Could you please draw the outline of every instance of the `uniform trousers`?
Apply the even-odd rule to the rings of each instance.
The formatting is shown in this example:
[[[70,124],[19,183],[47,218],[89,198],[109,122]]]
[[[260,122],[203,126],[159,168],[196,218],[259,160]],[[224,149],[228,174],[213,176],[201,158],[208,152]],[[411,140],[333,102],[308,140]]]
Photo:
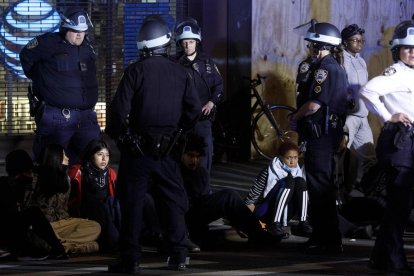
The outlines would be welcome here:
[[[34,157],[37,161],[45,146],[49,144],[58,144],[63,146],[70,160],[71,164],[77,163],[83,156],[83,151],[91,140],[99,139],[100,129],[97,119],[96,112],[92,109],[81,110],[77,109],[73,109],[64,111],[60,108],[55,107],[48,105],[44,105],[35,118],[37,129],[33,147]],[[62,113],[70,114],[69,118],[65,118]]]
[[[211,121],[207,119],[207,120],[200,121],[195,125],[194,130],[193,128],[194,133],[204,138],[205,145],[203,149],[204,149],[205,155],[201,160],[200,162],[200,166],[203,167],[208,174],[209,177],[210,175],[212,165],[213,155],[213,144],[212,129],[212,125]]]
[[[154,200],[159,211],[160,218],[160,222],[165,234],[165,238],[168,243],[168,247],[171,263],[184,263],[187,255],[186,240],[186,232],[185,214],[188,208],[187,196],[184,188],[179,165],[173,158],[169,156],[157,160],[150,156],[141,156],[137,157],[126,150],[122,150],[119,168],[117,188],[122,216],[121,220],[120,243],[120,248],[121,262],[127,265],[135,263],[139,263],[141,253],[140,238],[140,234],[143,223],[143,212],[146,195],[150,181],[156,191],[157,196]]]
[[[407,266],[407,260],[403,245],[403,237],[405,228],[408,222],[413,201],[412,191],[414,175],[414,141],[413,137],[408,137],[402,145],[400,149],[394,148],[394,139],[397,129],[392,127],[393,124],[388,123],[383,128],[379,137],[376,152],[377,150],[378,161],[380,165],[390,176],[390,181],[387,187],[386,207],[374,248],[371,257],[371,261],[377,266],[386,270],[396,270],[401,269]]]
[[[329,129],[327,134],[323,133],[319,138],[313,139],[307,139],[307,147],[305,157],[306,178],[309,197],[309,217],[313,230],[310,240],[313,243],[323,246],[336,246],[342,244],[341,235],[339,229],[336,202],[338,190],[334,183],[333,174],[333,160],[335,152],[338,148],[343,135],[343,131],[342,127],[338,125],[334,128],[329,125]]]

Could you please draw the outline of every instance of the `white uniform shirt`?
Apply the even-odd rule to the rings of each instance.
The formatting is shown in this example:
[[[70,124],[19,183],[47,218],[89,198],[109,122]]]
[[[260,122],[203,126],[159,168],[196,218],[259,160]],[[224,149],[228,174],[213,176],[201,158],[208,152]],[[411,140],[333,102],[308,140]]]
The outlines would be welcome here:
[[[408,115],[411,121],[414,121],[414,69],[407,66],[399,60],[398,62],[385,69],[383,75],[374,78],[361,88],[360,92],[364,100],[369,111],[378,116],[385,122],[389,120],[393,114],[400,113],[404,113]]]

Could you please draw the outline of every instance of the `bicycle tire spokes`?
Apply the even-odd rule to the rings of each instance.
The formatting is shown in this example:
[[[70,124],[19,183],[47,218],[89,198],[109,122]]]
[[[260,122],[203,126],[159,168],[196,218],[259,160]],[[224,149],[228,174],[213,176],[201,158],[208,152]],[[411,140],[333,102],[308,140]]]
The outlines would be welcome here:
[[[297,143],[298,139],[298,134],[294,131],[290,131],[287,117],[294,109],[287,106],[265,106],[266,109],[257,114],[252,123],[252,143],[255,149],[260,156],[269,159],[274,158],[281,143],[287,141]]]

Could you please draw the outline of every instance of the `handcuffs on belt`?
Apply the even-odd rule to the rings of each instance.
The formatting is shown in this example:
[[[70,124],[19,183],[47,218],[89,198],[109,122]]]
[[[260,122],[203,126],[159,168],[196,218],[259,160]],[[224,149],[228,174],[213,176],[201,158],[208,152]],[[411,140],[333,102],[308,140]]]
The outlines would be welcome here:
[[[61,110],[61,113],[63,116],[67,121],[69,120],[71,116],[71,112],[70,109],[64,108]]]

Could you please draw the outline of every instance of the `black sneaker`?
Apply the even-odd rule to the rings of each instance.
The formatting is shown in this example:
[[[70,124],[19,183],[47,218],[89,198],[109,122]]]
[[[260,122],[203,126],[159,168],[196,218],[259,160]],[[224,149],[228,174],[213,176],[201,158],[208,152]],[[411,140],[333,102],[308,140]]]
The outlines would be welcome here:
[[[186,270],[186,264],[184,263],[169,263],[167,267],[167,269],[177,271],[182,271]]]
[[[169,257],[167,259],[167,269],[172,270],[178,271],[182,271],[186,270],[188,263],[189,265],[190,260],[189,256],[188,258],[187,256],[184,262],[180,262],[173,260]]]
[[[188,252],[193,253],[197,253],[201,251],[200,245],[199,247],[196,243],[195,243],[189,239],[186,240],[186,245]]]
[[[282,224],[278,222],[274,222],[274,223],[266,225],[266,227],[267,231],[273,235],[282,239],[286,239],[289,238],[289,233],[285,231],[283,226]]]
[[[308,221],[300,221],[296,227],[296,232],[295,234],[299,235],[297,236],[310,237],[311,235],[313,230],[312,227]]]
[[[108,265],[108,272],[115,273],[135,274],[140,274],[140,270],[139,266],[137,262],[129,263],[125,263],[121,261],[116,262],[116,263]]]

